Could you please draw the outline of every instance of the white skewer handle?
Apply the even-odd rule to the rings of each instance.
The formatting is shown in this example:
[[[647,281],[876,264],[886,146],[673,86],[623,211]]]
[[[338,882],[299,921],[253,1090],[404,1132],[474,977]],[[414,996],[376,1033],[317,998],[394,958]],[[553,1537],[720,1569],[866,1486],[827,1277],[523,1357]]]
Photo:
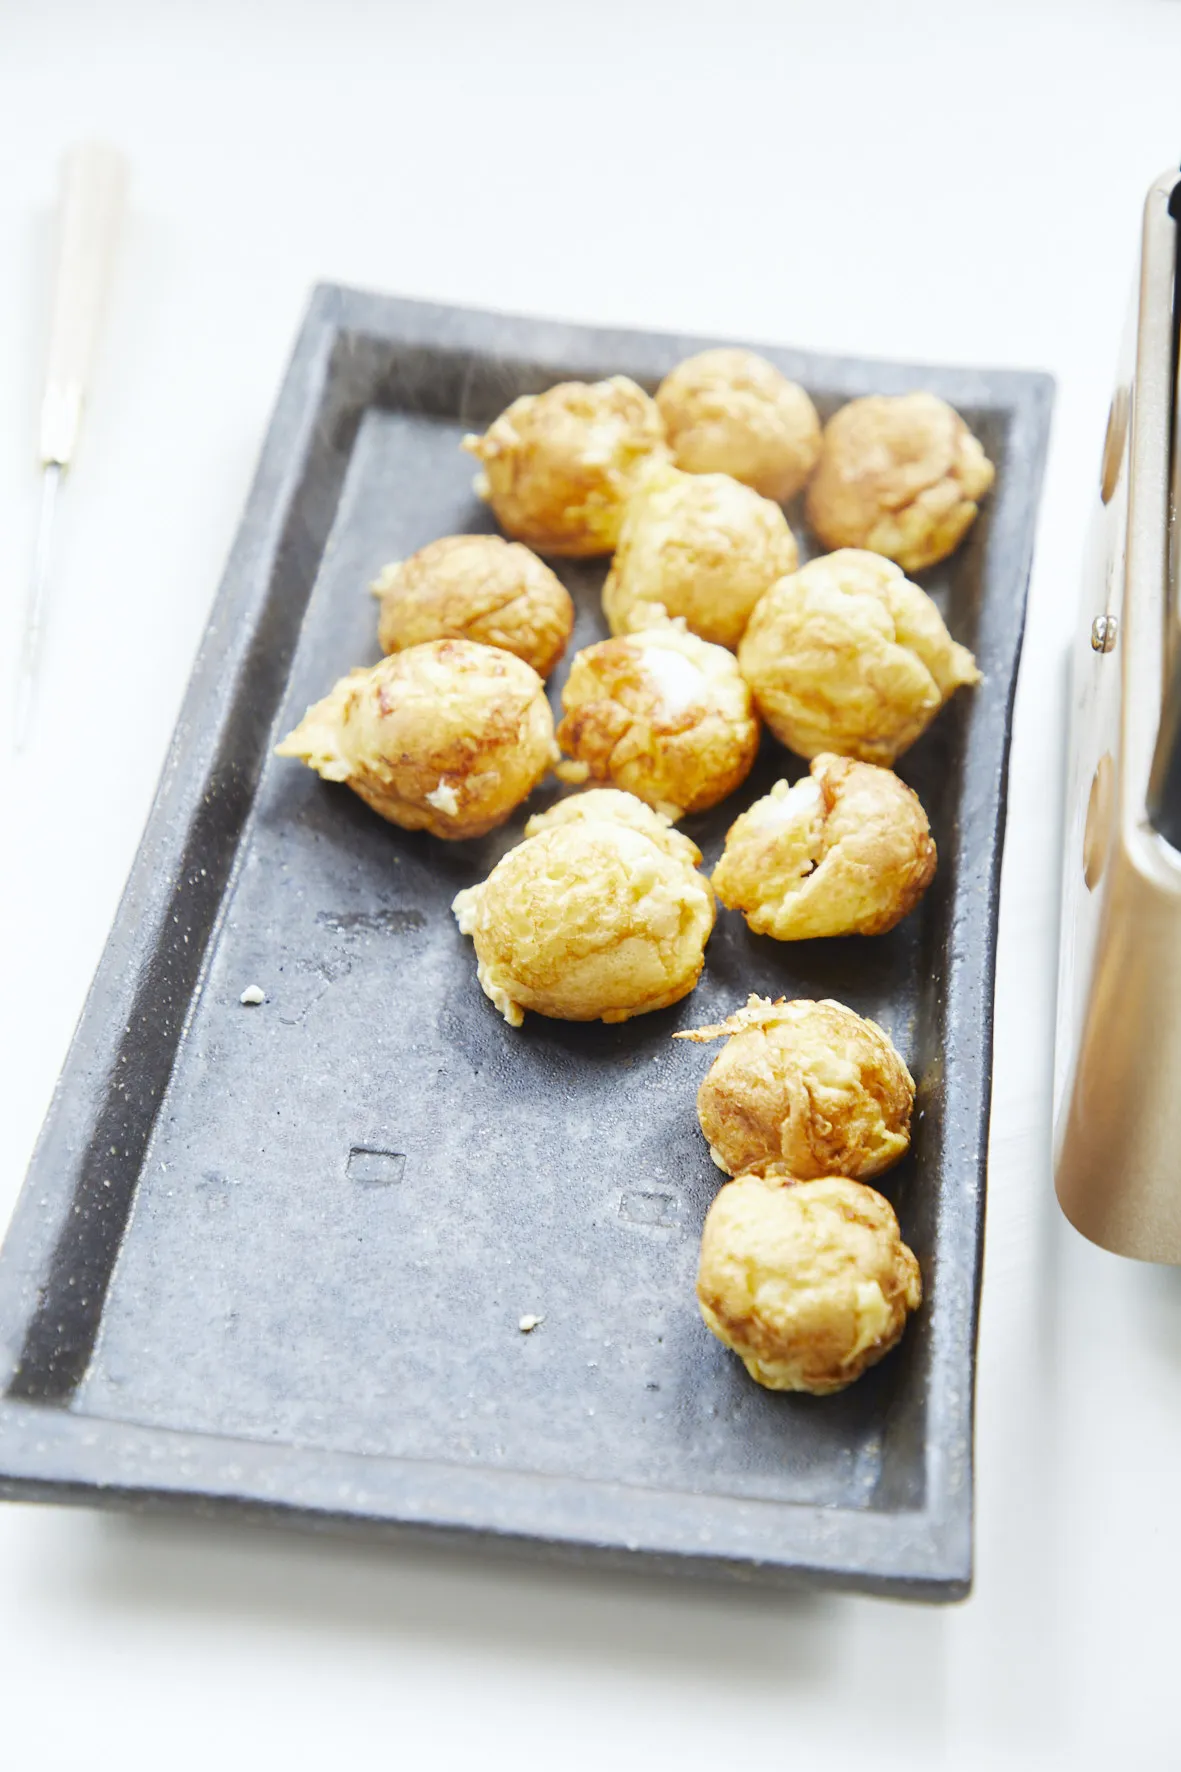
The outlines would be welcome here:
[[[109,284],[127,186],[127,165],[122,155],[111,145],[98,142],[76,144],[64,158],[61,177],[57,259],[50,337],[48,371],[40,424],[40,458],[43,464],[68,465],[74,449]]]

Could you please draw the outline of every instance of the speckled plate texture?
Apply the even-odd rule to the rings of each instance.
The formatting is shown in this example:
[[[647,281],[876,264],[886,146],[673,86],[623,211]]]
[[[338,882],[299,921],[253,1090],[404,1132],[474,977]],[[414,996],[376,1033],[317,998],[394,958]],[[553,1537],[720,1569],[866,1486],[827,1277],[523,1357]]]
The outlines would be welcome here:
[[[612,1028],[528,1019],[512,1031],[484,998],[448,905],[519,838],[526,811],[486,839],[450,845],[385,825],[351,794],[272,754],[273,743],[346,668],[378,657],[369,582],[381,566],[444,534],[491,528],[459,440],[522,392],[622,371],[648,387],[707,340],[599,331],[323,288],[313,295],[132,875],[0,1257],[0,1495],[134,1508],[177,1507],[381,1534],[402,1532],[622,1564],[951,1599],[970,1585],[973,1373],[989,1115],[993,971],[1010,721],[1052,388],[1041,375],[916,367],[766,351],[828,413],[854,394],[932,388],[960,409],[999,467],[997,487],[961,551],[922,580],[986,674],[980,689],[959,695],[899,767],[926,805],[941,855],[937,880],[917,913],[886,937],[777,945],[722,912],[699,990],[676,1008]],[[720,1180],[697,1129],[693,1096],[712,1054],[670,1039],[674,1029],[724,1017],[751,992],[837,998],[886,1025],[919,1080],[913,1153],[881,1181],[922,1264],[927,1295],[900,1348],[847,1392],[824,1400],[762,1392],[700,1323],[693,1288],[699,1228]],[[768,739],[750,782],[720,809],[685,822],[712,864],[735,813],[800,764]],[[575,646],[602,636],[601,563],[557,563],[579,609]],[[267,993],[261,1008],[239,1003],[252,983]]]

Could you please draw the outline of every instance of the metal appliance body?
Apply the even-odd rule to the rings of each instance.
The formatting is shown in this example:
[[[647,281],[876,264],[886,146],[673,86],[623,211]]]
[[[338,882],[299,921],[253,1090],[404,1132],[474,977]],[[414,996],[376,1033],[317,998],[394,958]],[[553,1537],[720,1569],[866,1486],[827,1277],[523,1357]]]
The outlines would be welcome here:
[[[1160,832],[1176,835],[1176,818],[1162,815],[1159,786],[1177,749],[1166,712],[1176,691],[1176,601],[1171,519],[1175,498],[1177,224],[1169,208],[1180,181],[1175,168],[1153,183],[1145,205],[1139,274],[1111,405],[1088,551],[1072,668],[1072,724],[1065,831],[1055,1087],[1054,1163],[1057,1194],[1068,1219],[1088,1238],[1115,1253],[1181,1265],[1181,853]]]

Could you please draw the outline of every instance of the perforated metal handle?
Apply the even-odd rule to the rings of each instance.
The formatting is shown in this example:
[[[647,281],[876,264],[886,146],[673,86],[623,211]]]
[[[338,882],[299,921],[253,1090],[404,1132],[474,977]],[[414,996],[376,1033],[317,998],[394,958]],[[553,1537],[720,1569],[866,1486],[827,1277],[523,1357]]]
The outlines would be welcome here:
[[[110,280],[127,187],[127,165],[122,155],[112,146],[96,141],[73,146],[62,162],[56,272],[51,323],[48,370],[40,425],[40,458],[44,464],[68,465],[73,453]]]

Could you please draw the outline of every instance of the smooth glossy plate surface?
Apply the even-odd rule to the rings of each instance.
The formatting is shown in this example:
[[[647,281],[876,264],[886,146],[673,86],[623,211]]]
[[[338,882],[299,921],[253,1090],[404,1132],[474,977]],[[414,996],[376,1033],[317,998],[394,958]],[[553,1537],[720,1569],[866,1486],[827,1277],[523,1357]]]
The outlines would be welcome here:
[[[299,340],[142,846],[0,1261],[0,1494],[125,1505],[213,1505],[380,1532],[413,1529],[583,1555],[951,1599],[970,1582],[972,1387],[988,1118],[993,967],[1009,726],[1052,388],[1044,376],[836,361],[768,351],[828,411],[855,393],[931,387],[960,408],[998,465],[998,487],[963,549],[923,580],[986,673],[980,690],[959,696],[899,767],[926,803],[940,852],[939,876],[919,912],[887,938],[786,945],[751,936],[738,916],[722,912],[698,992],[675,1009],[617,1027],[503,1023],[483,997],[448,904],[518,837],[525,813],[486,840],[450,846],[384,825],[351,795],[270,754],[272,743],[343,670],[378,656],[368,582],[379,567],[442,534],[491,527],[458,439],[517,395],[568,377],[628,373],[648,385],[705,341],[601,332],[324,289],[317,292]],[[697,1132],[693,1094],[712,1054],[671,1040],[673,1029],[724,1016],[752,991],[839,998],[888,1027],[920,1081],[913,1154],[881,1181],[923,1266],[928,1297],[899,1350],[848,1392],[826,1400],[764,1394],[701,1326],[692,1295],[699,1226],[720,1179]],[[768,739],[753,777],[725,806],[685,824],[713,862],[732,816],[797,762]],[[579,607],[576,646],[601,636],[600,564],[559,565]],[[238,1001],[255,982],[268,993],[261,1009]],[[530,1336],[516,1327],[525,1312],[545,1316]]]

